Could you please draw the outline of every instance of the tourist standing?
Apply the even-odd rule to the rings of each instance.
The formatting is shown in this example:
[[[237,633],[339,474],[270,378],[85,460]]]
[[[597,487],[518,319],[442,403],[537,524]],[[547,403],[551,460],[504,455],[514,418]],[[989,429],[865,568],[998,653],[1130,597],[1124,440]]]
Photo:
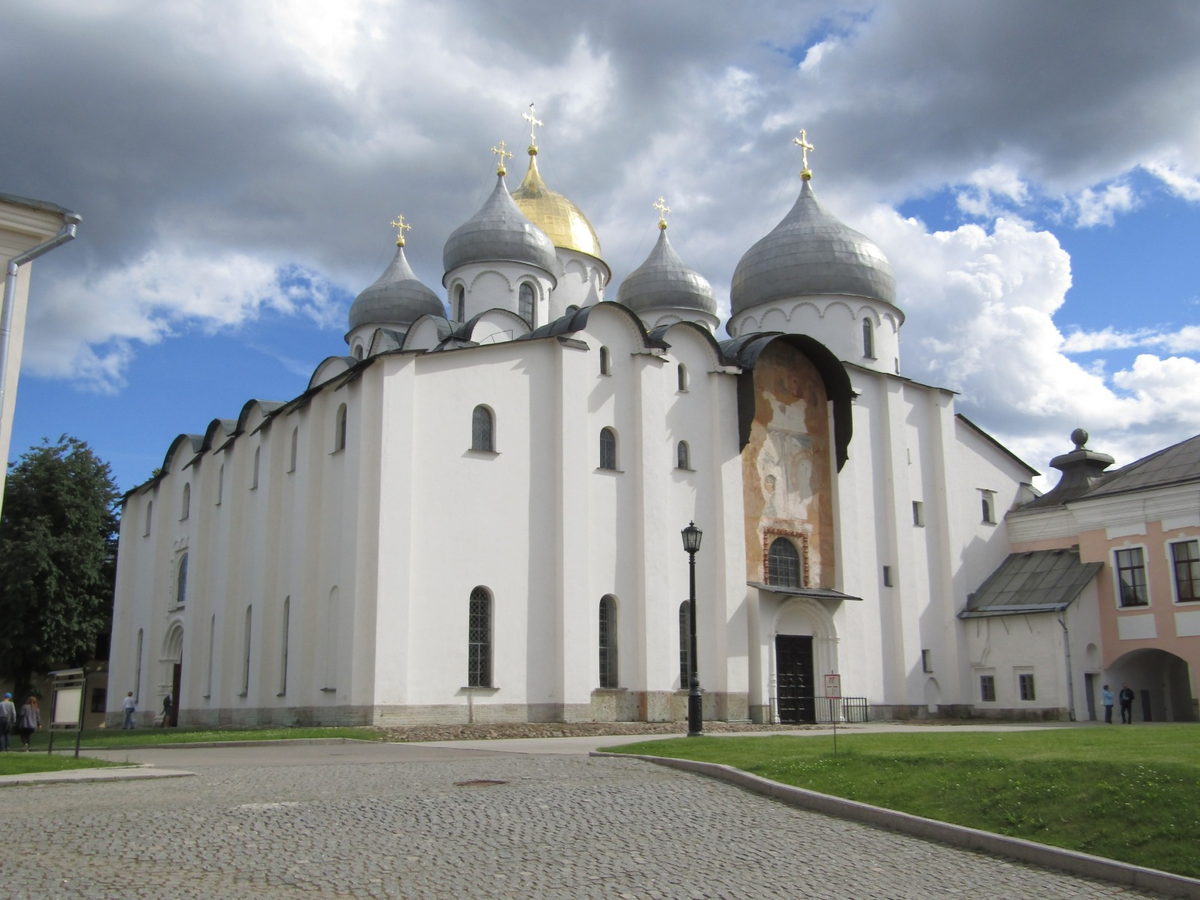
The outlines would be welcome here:
[[[0,703],[0,751],[9,751],[10,739],[10,733],[17,728],[17,712],[10,692],[5,692]]]
[[[124,721],[122,730],[129,730],[134,728],[134,714],[136,710],[136,705],[132,691],[129,691],[123,701]]]
[[[28,752],[30,748],[30,738],[33,733],[41,728],[39,704],[36,696],[30,695],[21,709],[18,719],[18,730],[20,734],[24,751]]]
[[[1102,703],[1104,707],[1104,721],[1108,724],[1113,724],[1113,717],[1114,695],[1108,684],[1104,684],[1102,692]]]
[[[1134,692],[1129,687],[1127,683],[1123,683],[1122,688],[1118,696],[1121,712],[1121,719],[1123,724],[1132,724],[1132,706],[1134,698]]]

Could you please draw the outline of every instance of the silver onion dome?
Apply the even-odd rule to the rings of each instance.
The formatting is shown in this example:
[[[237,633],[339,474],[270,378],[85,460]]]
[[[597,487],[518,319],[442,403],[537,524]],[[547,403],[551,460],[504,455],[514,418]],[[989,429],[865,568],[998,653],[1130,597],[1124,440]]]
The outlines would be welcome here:
[[[465,264],[483,262],[516,262],[528,264],[542,269],[555,281],[556,257],[554,246],[548,236],[522,213],[513,200],[501,175],[497,179],[496,188],[478,213],[454,231],[446,242],[443,253],[444,270],[447,274]]]
[[[734,272],[731,288],[731,312],[735,314],[761,304],[804,295],[847,295],[864,297],[895,305],[895,281],[889,262],[877,245],[824,210],[816,199],[809,182],[805,180],[801,193],[792,209],[778,225],[744,254]]]
[[[444,316],[446,311],[442,302],[432,290],[419,281],[407,261],[401,244],[389,266],[377,280],[358,295],[351,307],[349,315],[350,331],[362,325],[398,325],[405,329],[423,315]]]
[[[617,292],[617,301],[638,313],[653,309],[668,308],[694,309],[716,316],[717,305],[713,289],[706,279],[685,265],[668,240],[665,227],[661,227],[657,243],[644,263],[624,279]]]

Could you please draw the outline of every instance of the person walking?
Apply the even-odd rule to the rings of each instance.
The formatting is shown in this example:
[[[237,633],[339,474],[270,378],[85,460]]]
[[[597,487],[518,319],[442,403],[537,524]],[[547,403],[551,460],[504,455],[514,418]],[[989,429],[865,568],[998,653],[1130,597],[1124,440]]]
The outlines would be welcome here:
[[[134,728],[134,714],[136,710],[136,705],[132,691],[129,691],[123,701],[124,722],[121,730],[130,730]]]
[[[1104,708],[1105,723],[1109,724],[1113,724],[1113,717],[1114,695],[1108,684],[1104,684],[1102,692],[1102,704]]]
[[[1127,683],[1123,683],[1122,688],[1118,696],[1121,712],[1121,720],[1123,724],[1132,724],[1132,706],[1134,699],[1134,692],[1129,687]]]
[[[163,699],[162,712],[162,719],[159,727],[169,727],[172,712],[173,702],[172,694],[169,691]]]
[[[5,692],[0,703],[0,751],[8,751],[10,746],[10,733],[16,730],[17,724],[17,712],[10,692]]]
[[[30,738],[33,733],[41,728],[39,705],[36,696],[30,695],[21,709],[18,721],[18,729],[25,753],[30,750]]]

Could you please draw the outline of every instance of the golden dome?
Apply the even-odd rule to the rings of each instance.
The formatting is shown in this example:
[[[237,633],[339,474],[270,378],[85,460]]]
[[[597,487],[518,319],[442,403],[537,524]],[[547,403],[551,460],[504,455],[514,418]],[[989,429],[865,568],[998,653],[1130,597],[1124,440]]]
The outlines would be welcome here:
[[[574,203],[563,195],[548,188],[541,177],[536,164],[536,150],[531,150],[529,168],[520,186],[511,196],[523,214],[546,233],[555,247],[578,251],[601,259],[601,250],[597,236],[589,221]]]

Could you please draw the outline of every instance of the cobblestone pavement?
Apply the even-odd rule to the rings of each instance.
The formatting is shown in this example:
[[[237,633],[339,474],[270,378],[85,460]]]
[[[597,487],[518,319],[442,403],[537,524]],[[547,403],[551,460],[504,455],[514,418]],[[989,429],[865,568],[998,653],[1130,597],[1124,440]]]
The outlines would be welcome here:
[[[255,765],[215,750],[210,764],[189,767],[197,777],[141,782],[27,785],[0,790],[0,828],[5,850],[0,868],[0,896],[16,898],[423,898],[854,898],[1131,898],[1151,895],[1096,883],[808,813],[727,785],[635,760],[452,752],[439,759],[432,752],[340,764],[305,764],[302,756],[276,765],[281,753],[266,747]]]

